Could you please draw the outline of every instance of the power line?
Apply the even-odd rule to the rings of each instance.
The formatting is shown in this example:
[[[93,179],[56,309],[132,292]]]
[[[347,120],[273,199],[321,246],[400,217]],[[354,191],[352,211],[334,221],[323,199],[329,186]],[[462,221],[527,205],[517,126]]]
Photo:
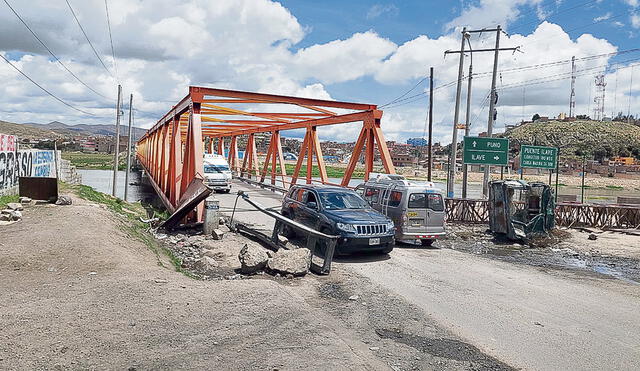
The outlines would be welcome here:
[[[414,90],[423,82],[429,77],[427,76],[426,76],[419,81],[410,89],[398,97],[391,101],[380,106],[382,107],[390,105],[397,102],[399,100],[404,97],[412,91]]]
[[[39,84],[13,64],[12,62],[7,59],[4,55],[0,54],[0,57],[22,75],[35,85],[52,97],[61,103],[77,111],[88,115],[95,116],[95,114],[85,111],[74,106],[58,97]]]
[[[102,59],[88,37],[84,29],[76,15],[71,5],[68,0],[65,0],[72,14],[83,34],[85,38],[103,67],[112,77],[114,77],[113,75],[106,66]]]
[[[110,19],[108,7],[107,0],[104,1],[105,5],[105,8],[107,20],[111,50],[112,54],[114,71],[119,82],[119,80],[118,73],[114,48],[113,44],[112,33],[110,23]]]
[[[561,14],[566,13],[572,10],[594,3],[598,2],[600,0],[592,0],[584,3],[579,4],[569,8],[561,10],[557,10],[544,18],[542,21],[543,22],[547,21]],[[538,23],[539,26],[542,23],[537,20],[532,22],[524,23],[510,29],[511,30],[516,30],[529,25]]]
[[[49,53],[66,71],[78,81],[91,91],[96,94],[106,99],[111,99],[100,93],[94,89],[82,80],[63,63],[52,51],[40,38],[26,22],[9,3],[7,0],[3,0],[6,4],[11,10],[15,15],[30,32],[34,37]]]

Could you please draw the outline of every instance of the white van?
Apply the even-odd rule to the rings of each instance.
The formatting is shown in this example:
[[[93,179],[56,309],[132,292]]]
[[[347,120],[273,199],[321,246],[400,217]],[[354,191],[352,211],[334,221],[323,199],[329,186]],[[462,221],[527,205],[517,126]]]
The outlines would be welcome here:
[[[363,184],[358,185],[356,189],[372,207],[393,220],[396,228],[396,240],[421,240],[422,245],[429,246],[436,240],[446,237],[445,226],[445,207],[443,195],[431,182],[418,183],[409,181],[400,175],[370,173],[370,180]]]
[[[221,191],[226,193],[230,193],[232,175],[227,161],[222,155],[216,154],[204,154],[203,167],[206,185],[216,191]]]

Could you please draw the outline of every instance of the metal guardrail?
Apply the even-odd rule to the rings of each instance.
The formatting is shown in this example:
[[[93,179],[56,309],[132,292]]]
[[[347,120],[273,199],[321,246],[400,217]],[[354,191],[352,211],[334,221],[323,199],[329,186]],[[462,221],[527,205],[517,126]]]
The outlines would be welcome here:
[[[235,228],[231,221],[230,225],[238,230],[249,234],[261,240],[276,250],[283,247],[278,237],[281,232],[284,224],[296,230],[297,233],[306,235],[306,247],[311,251],[312,255],[310,269],[314,273],[327,276],[330,272],[338,236],[325,234],[288,218],[275,211],[269,209],[250,199],[250,195],[242,191],[238,191],[238,196],[258,210],[275,219],[276,222],[271,237],[240,223],[236,223]],[[324,259],[322,265],[316,264],[313,259],[314,256]],[[319,247],[317,241],[324,241],[325,250],[321,252],[323,243]]]

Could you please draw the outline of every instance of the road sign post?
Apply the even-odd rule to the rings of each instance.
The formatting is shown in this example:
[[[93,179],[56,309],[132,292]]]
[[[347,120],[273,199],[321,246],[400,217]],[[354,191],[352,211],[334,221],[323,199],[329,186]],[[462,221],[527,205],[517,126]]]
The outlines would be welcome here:
[[[464,143],[463,162],[467,164],[490,165],[507,166],[508,162],[509,140],[504,138],[470,137],[464,137]]]

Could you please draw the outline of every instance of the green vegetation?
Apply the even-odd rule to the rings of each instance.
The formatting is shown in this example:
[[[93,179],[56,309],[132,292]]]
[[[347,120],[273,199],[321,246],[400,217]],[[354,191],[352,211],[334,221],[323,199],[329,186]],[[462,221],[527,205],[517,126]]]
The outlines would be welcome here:
[[[182,269],[180,260],[168,249],[160,245],[148,231],[148,225],[140,220],[142,218],[148,218],[149,214],[147,210],[140,202],[130,203],[109,195],[97,191],[91,187],[84,185],[69,185],[61,182],[61,190],[74,192],[78,196],[88,201],[101,204],[107,206],[111,211],[124,218],[121,227],[128,235],[141,241],[155,254],[158,259],[158,264],[164,266],[159,254],[164,254],[170,260],[176,271],[180,272],[192,278],[196,278],[188,272]],[[158,217],[165,220],[168,216],[166,212],[161,212],[151,209],[152,217]]]
[[[624,190],[624,187],[623,186],[607,185],[606,184],[606,188],[610,189],[619,190]]]
[[[62,152],[62,158],[71,161],[71,164],[75,166],[79,169],[108,170],[113,169],[113,154],[95,153],[73,152]],[[125,170],[126,164],[126,154],[122,154],[119,158],[119,170]]]
[[[640,127],[635,125],[622,122],[605,122],[586,120],[579,120],[571,122],[552,121],[546,122],[531,123],[519,126],[504,133],[504,136],[512,140],[511,147],[516,149],[519,144],[532,144],[546,146],[560,147],[562,157],[568,157],[585,156],[599,160],[606,157],[621,156],[634,156],[640,159]]]
[[[0,209],[5,209],[8,203],[19,202],[19,196],[17,195],[9,195],[5,196],[0,196]]]

